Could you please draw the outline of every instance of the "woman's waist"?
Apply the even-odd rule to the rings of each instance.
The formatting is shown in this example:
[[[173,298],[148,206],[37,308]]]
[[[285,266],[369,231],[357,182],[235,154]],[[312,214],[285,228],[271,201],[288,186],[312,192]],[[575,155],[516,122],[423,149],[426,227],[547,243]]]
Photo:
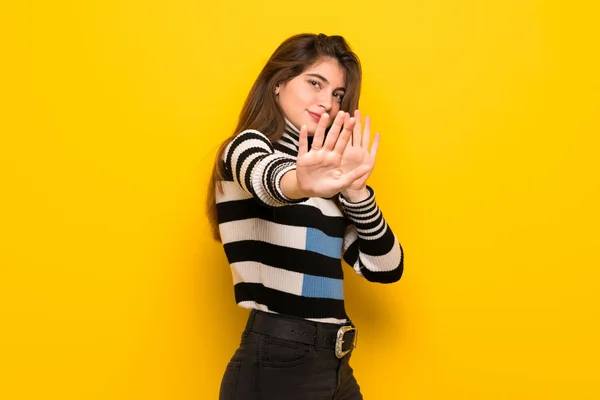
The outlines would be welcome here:
[[[338,324],[315,321],[290,315],[281,314],[252,309],[246,325],[245,332],[252,332],[272,337],[321,347],[335,350],[336,355],[339,359],[355,347],[358,335],[357,329],[351,321],[347,320],[342,324]]]

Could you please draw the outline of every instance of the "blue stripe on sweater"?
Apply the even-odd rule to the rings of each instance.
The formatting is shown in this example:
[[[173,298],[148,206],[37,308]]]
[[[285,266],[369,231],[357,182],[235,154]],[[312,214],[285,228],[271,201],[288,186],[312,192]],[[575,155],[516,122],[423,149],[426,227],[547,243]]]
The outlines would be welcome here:
[[[303,278],[302,292],[302,296],[316,298],[327,298],[343,300],[344,299],[343,288],[343,281],[339,279],[309,275],[305,274]]]
[[[307,228],[306,237],[306,250],[322,254],[334,258],[341,259],[342,252],[343,238],[333,237],[327,235],[318,229],[312,228]]]

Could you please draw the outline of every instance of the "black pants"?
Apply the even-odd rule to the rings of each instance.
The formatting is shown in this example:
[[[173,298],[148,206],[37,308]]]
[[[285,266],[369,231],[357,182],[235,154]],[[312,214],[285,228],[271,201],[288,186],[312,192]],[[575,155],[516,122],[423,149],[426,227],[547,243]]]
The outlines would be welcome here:
[[[303,399],[318,400],[359,400],[363,398],[349,363],[351,351],[341,358],[336,357],[334,349],[336,335],[340,325],[313,322],[298,318],[252,310],[250,315],[239,346],[226,368],[221,384],[219,400],[299,400]],[[344,336],[344,350],[351,346],[354,332],[350,332],[348,336]]]

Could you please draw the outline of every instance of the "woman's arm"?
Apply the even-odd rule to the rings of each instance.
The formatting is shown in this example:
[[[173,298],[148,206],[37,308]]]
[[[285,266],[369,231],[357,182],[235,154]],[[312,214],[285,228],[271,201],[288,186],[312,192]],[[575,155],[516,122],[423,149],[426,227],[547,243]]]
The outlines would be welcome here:
[[[275,207],[302,202],[307,199],[295,191],[289,179],[294,175],[288,173],[295,170],[297,161],[286,155],[276,153],[269,139],[259,131],[253,130],[246,130],[237,135],[229,144],[224,152],[223,161],[227,175],[245,191],[264,205]],[[283,177],[287,176],[286,180],[282,183]]]
[[[298,159],[275,153],[273,146],[265,135],[255,130],[246,130],[235,137],[226,148],[223,159],[228,176],[244,190],[267,206],[281,206],[300,202],[309,197],[330,197],[346,189],[369,173],[372,167],[346,161],[343,157],[354,128],[355,120],[343,112],[337,115],[322,147],[308,149],[307,128],[303,125],[300,131]],[[323,138],[329,117],[325,113],[319,122],[315,135]]]
[[[368,280],[373,282],[390,283],[398,281],[403,274],[404,254],[402,247],[384,218],[375,200],[375,194],[372,188],[367,187],[369,195],[366,199],[358,202],[351,202],[340,195],[340,200],[344,213],[350,222],[346,230],[343,247],[344,252],[343,257],[348,264],[353,267],[356,273],[363,276]]]

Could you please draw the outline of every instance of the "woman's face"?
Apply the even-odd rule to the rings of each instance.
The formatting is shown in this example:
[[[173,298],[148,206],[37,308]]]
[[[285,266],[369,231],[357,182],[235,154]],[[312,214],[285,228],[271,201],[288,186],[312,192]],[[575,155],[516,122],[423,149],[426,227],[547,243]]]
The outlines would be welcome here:
[[[306,124],[309,136],[314,134],[321,114],[326,112],[331,116],[329,124],[333,122],[335,115],[340,109],[341,102],[345,93],[344,80],[344,72],[335,59],[326,58],[319,61],[301,74],[287,82],[280,84],[276,89],[278,100],[286,118],[299,129]]]

